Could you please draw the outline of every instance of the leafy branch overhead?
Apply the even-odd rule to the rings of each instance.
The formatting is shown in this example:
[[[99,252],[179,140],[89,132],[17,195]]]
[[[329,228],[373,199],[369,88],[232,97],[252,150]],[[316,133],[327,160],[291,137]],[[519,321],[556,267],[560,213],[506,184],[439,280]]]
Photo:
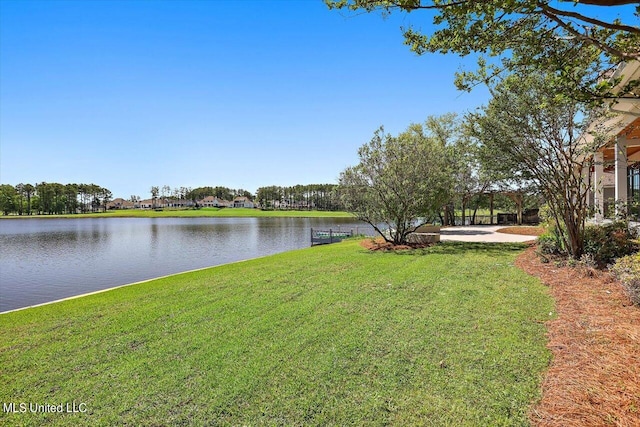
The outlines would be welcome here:
[[[640,59],[640,6],[638,1],[588,0],[584,1],[510,0],[324,0],[329,7],[354,11],[379,12],[385,15],[395,12],[403,13],[420,12],[427,18],[431,17],[434,29],[430,34],[414,26],[403,28],[406,45],[419,55],[429,52],[454,53],[464,56],[474,53],[479,55],[477,70],[458,73],[455,84],[461,89],[469,90],[475,85],[484,83],[491,84],[505,72],[527,73],[534,72],[555,72],[564,78],[563,90],[583,100],[590,100],[621,96],[640,97],[639,82],[627,86],[623,92],[615,95],[610,91],[617,82],[602,83],[602,79],[609,76],[611,70],[623,62]],[[599,17],[601,11],[616,12],[620,18],[612,20]]]

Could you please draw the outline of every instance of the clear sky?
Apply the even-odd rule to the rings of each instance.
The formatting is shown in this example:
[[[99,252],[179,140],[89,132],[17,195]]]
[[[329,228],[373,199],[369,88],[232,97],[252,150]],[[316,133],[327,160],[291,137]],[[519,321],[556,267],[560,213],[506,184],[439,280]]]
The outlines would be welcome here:
[[[344,12],[328,10],[321,0],[240,1],[54,1],[0,0],[0,182],[10,184],[48,182],[97,184],[112,190],[115,198],[137,195],[148,199],[151,185],[178,187],[223,186],[253,191],[262,186],[337,182],[340,171],[358,162],[357,150],[381,124],[394,134],[430,115],[468,111],[487,101],[487,93],[482,87],[469,94],[455,90],[453,73],[462,67],[473,68],[473,60],[451,55],[414,55],[403,43],[400,25],[427,26],[430,21],[424,14],[395,15],[384,20],[378,13],[346,16]]]

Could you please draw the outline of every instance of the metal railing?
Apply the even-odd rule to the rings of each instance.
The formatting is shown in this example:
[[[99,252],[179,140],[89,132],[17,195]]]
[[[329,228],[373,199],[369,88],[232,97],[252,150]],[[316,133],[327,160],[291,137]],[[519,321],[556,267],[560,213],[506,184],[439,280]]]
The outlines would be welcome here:
[[[373,227],[364,224],[359,226],[351,226],[347,227],[339,225],[335,227],[331,227],[327,229],[317,229],[311,228],[311,245],[326,244],[339,242],[348,237],[360,236],[373,237],[377,235]]]

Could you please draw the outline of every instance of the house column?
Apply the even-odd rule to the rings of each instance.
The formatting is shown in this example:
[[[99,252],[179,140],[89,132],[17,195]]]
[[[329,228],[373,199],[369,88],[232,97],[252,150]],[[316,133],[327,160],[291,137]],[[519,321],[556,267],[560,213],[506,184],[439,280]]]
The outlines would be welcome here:
[[[615,143],[615,191],[616,215],[620,214],[618,204],[619,202],[623,202],[626,206],[628,196],[627,195],[627,141],[626,137],[618,136]]]
[[[601,222],[604,216],[604,164],[604,157],[602,152],[596,152],[594,155],[594,179],[593,181],[594,203],[596,211],[595,216],[596,222]]]

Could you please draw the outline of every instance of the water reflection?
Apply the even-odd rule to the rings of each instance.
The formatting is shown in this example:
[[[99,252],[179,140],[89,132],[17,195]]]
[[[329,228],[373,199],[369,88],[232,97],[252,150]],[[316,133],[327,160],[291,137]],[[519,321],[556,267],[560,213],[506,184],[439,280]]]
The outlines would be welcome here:
[[[339,227],[347,229],[364,226],[349,219],[258,218],[85,218],[81,219],[16,219],[0,221],[0,312],[168,274],[241,260],[309,246],[310,228]]]

